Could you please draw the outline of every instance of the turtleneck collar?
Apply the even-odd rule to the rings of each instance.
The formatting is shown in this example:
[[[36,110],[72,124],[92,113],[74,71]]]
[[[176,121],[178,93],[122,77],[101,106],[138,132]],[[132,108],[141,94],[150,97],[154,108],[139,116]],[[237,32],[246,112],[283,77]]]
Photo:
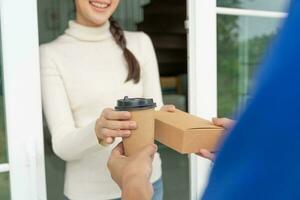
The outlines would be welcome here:
[[[99,41],[107,39],[111,37],[113,37],[112,36],[109,29],[110,27],[110,22],[108,21],[103,25],[99,27],[90,27],[79,24],[74,21],[69,21],[69,27],[65,32],[66,34],[83,41]]]

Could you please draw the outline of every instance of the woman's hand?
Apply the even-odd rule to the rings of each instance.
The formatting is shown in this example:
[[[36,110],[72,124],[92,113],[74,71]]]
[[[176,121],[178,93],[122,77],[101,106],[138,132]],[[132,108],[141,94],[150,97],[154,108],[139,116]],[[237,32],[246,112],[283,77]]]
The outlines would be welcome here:
[[[212,120],[214,124],[214,125],[223,127],[224,128],[228,131],[232,126],[233,128],[234,122],[235,121],[225,118],[213,118],[213,120]],[[201,149],[199,153],[196,155],[198,155],[213,161],[214,159],[215,161],[215,154],[205,149]]]
[[[160,111],[173,112],[177,111],[176,110],[176,107],[173,105],[165,105],[161,107]]]
[[[131,130],[137,129],[137,125],[135,121],[130,121],[131,117],[131,113],[126,111],[116,111],[110,108],[106,108],[108,109],[104,109],[100,117],[97,119],[95,129],[96,134],[100,144],[105,145],[112,144],[114,141],[115,137],[129,137],[131,133]]]
[[[146,146],[137,153],[129,157],[124,156],[124,148],[122,142],[116,147],[114,148],[111,154],[107,164],[109,170],[111,174],[112,179],[116,182],[122,191],[122,199],[151,199],[153,193],[153,189],[150,181],[150,177],[152,173],[152,164],[154,155],[157,151],[157,147],[155,144]]]

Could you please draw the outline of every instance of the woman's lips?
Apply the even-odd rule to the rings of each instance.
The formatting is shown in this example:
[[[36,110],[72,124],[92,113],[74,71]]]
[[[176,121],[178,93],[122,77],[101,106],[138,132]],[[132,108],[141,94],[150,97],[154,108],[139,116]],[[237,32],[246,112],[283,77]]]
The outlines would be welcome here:
[[[98,11],[103,11],[107,9],[110,5],[111,4],[104,1],[94,1],[90,0],[89,2],[92,7]]]

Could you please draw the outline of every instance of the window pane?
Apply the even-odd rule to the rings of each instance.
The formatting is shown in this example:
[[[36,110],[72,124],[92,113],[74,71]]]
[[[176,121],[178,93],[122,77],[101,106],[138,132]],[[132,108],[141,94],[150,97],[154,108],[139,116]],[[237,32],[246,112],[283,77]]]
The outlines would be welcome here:
[[[9,190],[10,192],[9,179],[9,174],[7,173],[0,173],[0,199],[3,200],[9,200],[10,198],[10,194]]]
[[[7,143],[5,133],[5,126],[4,109],[3,90],[2,77],[2,53],[1,34],[1,28],[0,30],[0,163],[5,163],[8,161],[7,156]]]
[[[5,133],[5,127],[4,108],[3,91],[3,87],[2,80],[3,80],[2,75],[2,52],[1,33],[1,25],[0,27],[0,164],[9,162],[8,161],[7,154],[7,143]],[[0,173],[0,199],[3,200],[9,200],[10,198],[9,178],[9,173]]]
[[[229,116],[235,112],[239,105],[243,105],[249,97],[249,88],[251,88],[251,80],[261,60],[268,45],[277,32],[280,26],[280,20],[268,18],[250,17],[224,16],[219,14],[218,19],[218,112],[219,116]]]
[[[2,87],[0,91],[1,92],[0,101],[0,163],[6,163],[8,162],[7,149],[7,143],[5,134],[4,113],[3,97],[2,94]]]
[[[217,2],[217,6],[224,7],[240,8],[260,10],[275,11],[285,11],[288,4],[289,0],[271,0],[273,1],[267,0],[218,0]]]

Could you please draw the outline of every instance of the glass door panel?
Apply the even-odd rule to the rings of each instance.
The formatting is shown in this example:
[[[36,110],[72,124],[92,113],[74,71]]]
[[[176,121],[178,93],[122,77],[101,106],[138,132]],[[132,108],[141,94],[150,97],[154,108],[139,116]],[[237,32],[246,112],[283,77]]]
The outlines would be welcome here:
[[[249,93],[249,89],[252,88],[252,80],[258,67],[262,60],[265,53],[266,49],[276,34],[280,26],[281,19],[273,18],[250,17],[242,16],[234,16],[218,15],[217,21],[218,33],[217,39],[218,47],[217,51],[218,53],[217,59],[218,65],[218,116],[229,116],[237,111],[247,100],[250,96]]]
[[[10,185],[9,178],[8,165],[7,146],[7,142],[5,126],[5,112],[4,105],[3,90],[2,65],[2,53],[1,32],[1,27],[0,29],[0,199],[3,200],[9,200],[10,198]]]
[[[217,0],[217,5],[218,7],[222,7],[239,8],[256,10],[271,11],[285,11],[287,6],[288,1],[286,0],[273,0],[271,4],[270,0]]]

